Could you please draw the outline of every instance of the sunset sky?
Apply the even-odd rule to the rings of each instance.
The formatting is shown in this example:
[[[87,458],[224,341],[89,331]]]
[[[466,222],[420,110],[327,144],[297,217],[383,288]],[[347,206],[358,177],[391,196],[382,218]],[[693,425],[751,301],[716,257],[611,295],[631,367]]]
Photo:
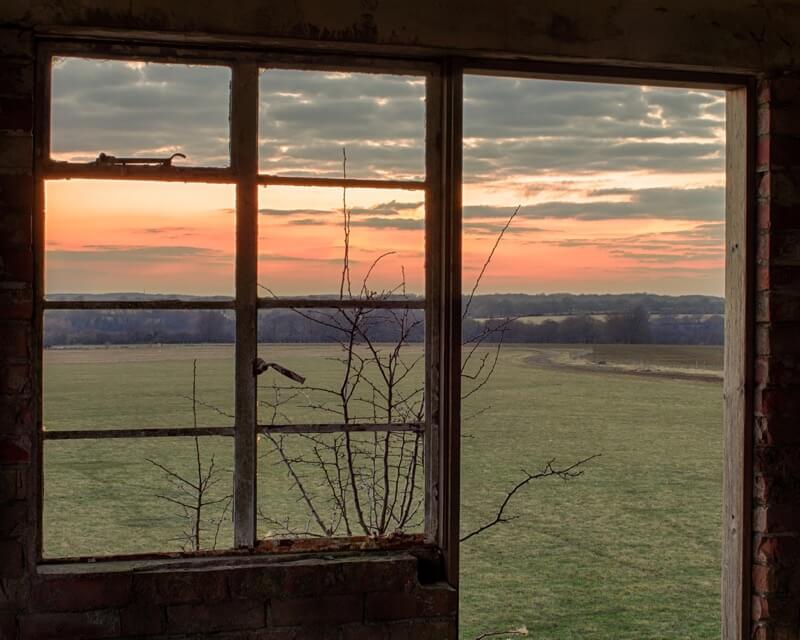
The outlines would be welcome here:
[[[724,258],[724,92],[467,76],[464,91],[464,287],[470,287],[504,222],[518,204],[520,209],[482,282],[481,292],[633,292],[722,294]],[[49,293],[139,292],[232,295],[234,275],[234,187],[221,185],[72,180],[48,182],[46,210],[46,288]],[[52,154],[55,159],[89,161],[102,152],[118,156],[187,154],[185,165],[227,166],[230,71],[224,68],[67,60],[54,65]],[[348,151],[347,174],[352,177],[424,178],[424,82],[420,77],[271,70],[261,76],[260,166],[264,172],[287,175],[342,176],[342,146]],[[329,188],[263,187],[260,194],[259,282],[281,296],[337,292],[342,252],[342,190]],[[370,277],[370,289],[393,288],[405,279],[408,291],[422,293],[424,195],[418,191],[348,189],[346,199],[352,216],[351,255],[354,282],[359,282],[377,256],[390,251]]]

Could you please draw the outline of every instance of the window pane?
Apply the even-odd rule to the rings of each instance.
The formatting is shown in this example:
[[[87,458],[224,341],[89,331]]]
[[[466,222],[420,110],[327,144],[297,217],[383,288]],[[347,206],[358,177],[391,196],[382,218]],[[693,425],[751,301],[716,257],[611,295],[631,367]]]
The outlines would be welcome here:
[[[94,161],[101,152],[118,157],[166,157],[178,152],[185,154],[187,159],[176,159],[175,165],[229,166],[229,89],[231,73],[227,67],[195,66],[127,61],[93,60],[74,58],[54,59],[52,70],[52,115],[51,154],[54,159],[81,162]]]
[[[48,431],[83,429],[190,427],[194,424],[193,404],[199,426],[228,426],[233,424],[234,393],[233,350],[232,342],[234,327],[232,314],[219,311],[170,311],[158,310],[136,311],[70,311],[54,310],[45,312],[44,333],[44,428]]]
[[[340,189],[330,188],[265,187],[260,190],[259,273],[260,295],[264,297],[310,295],[356,297],[392,297],[411,297],[424,294],[424,198],[422,192],[367,189],[350,189],[345,193]],[[343,279],[345,240],[343,197],[346,201],[350,227],[348,243],[349,286],[347,276]]]
[[[46,186],[46,236],[45,277],[47,294],[132,293],[144,299],[153,294],[216,296],[232,295],[234,286],[235,191],[233,185],[211,185],[146,182],[72,180],[68,181],[49,181]]]
[[[269,70],[262,72],[260,82],[260,168],[262,172],[281,175],[324,177],[342,177],[342,148],[347,152],[347,176],[356,178],[419,179],[424,176],[425,81],[422,77],[379,74],[287,70]]]
[[[260,436],[259,443],[258,534],[260,539],[301,537],[309,535],[344,536],[375,536],[420,533],[424,524],[423,434],[408,432],[391,433],[313,434],[304,435]]]
[[[196,485],[198,476],[197,459],[199,453],[202,477],[208,486],[203,495],[204,506],[200,512],[200,549],[231,547],[230,495],[232,491],[233,438],[203,437],[197,439],[198,450],[192,437],[181,438],[151,438],[44,442],[44,519],[43,548],[45,557],[100,555],[195,550],[196,542],[193,531],[196,518],[193,511],[177,503],[196,505],[197,495],[188,482]]]
[[[723,343],[725,97],[723,92],[623,85],[466,76],[464,87],[464,290],[468,293],[480,276],[480,286],[464,317],[462,380],[462,536],[491,521],[512,487],[548,465],[562,470],[595,454],[602,454],[576,468],[584,473],[565,482],[553,477],[530,481],[511,498],[504,515],[514,519],[471,538],[461,546],[461,633],[472,638],[489,629],[528,627],[531,637],[594,638],[719,637],[722,463],[722,361]],[[517,205],[518,210],[487,266],[487,258]],[[612,615],[597,602],[617,602]]]
[[[424,315],[422,310],[349,309],[345,310],[315,309],[276,309],[259,312],[259,356],[266,362],[274,362],[305,378],[304,382],[293,380],[274,369],[267,370],[258,379],[258,424],[335,423],[339,424],[420,422],[423,418],[424,382]]]

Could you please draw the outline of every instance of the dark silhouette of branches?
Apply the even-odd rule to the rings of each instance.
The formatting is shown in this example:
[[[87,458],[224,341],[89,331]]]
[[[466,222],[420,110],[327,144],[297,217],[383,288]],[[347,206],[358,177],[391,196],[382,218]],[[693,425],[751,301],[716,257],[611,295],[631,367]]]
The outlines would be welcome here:
[[[505,512],[512,498],[521,490],[529,485],[532,481],[550,477],[557,477],[567,481],[583,474],[582,466],[592,460],[600,456],[600,454],[596,454],[578,461],[567,467],[559,469],[553,467],[554,459],[549,460],[541,471],[534,473],[522,470],[524,477],[509,490],[501,502],[496,514],[493,519],[461,537],[459,542],[465,542],[495,526],[510,522],[520,517],[515,515],[507,516]]]
[[[214,499],[210,495],[213,489],[221,482],[220,471],[216,464],[215,455],[211,455],[208,465],[204,469],[199,436],[193,435],[195,478],[190,478],[153,459],[145,460],[160,470],[173,485],[174,494],[158,493],[156,497],[180,508],[179,515],[184,522],[184,528],[179,536],[173,539],[180,542],[185,550],[197,551],[203,548],[204,534],[211,534],[210,548],[214,549],[218,543],[220,529],[231,507],[232,493]],[[192,380],[192,394],[188,397],[192,403],[193,429],[198,428],[197,411],[198,404],[210,408],[222,415],[229,415],[215,407],[197,400],[197,359],[193,360]],[[210,507],[216,507],[217,514],[211,518],[207,514]]]

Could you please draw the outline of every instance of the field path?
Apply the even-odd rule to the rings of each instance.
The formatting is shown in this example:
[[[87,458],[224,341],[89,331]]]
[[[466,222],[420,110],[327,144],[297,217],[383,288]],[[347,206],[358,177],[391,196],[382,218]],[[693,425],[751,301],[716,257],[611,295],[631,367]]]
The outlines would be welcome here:
[[[722,372],[714,372],[707,369],[696,369],[659,366],[638,366],[625,363],[608,362],[604,364],[593,362],[590,358],[594,353],[591,347],[571,347],[531,349],[531,354],[522,359],[527,365],[542,368],[609,374],[707,382],[721,382],[723,378]]]

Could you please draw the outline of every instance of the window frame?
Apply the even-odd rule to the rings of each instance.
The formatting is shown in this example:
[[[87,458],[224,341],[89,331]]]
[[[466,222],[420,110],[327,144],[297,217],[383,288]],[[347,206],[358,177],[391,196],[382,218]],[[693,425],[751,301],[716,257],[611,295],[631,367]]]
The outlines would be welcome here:
[[[180,47],[171,47],[166,51],[154,46],[65,40],[40,42],[38,49],[37,80],[40,91],[36,106],[35,172],[37,196],[34,230],[37,256],[35,294],[39,462],[39,483],[43,486],[42,448],[45,441],[86,439],[186,436],[230,436],[234,437],[233,544],[223,554],[242,549],[256,550],[273,547],[259,540],[256,532],[257,438],[260,433],[330,433],[377,431],[422,431],[425,460],[425,533],[406,537],[405,546],[439,546],[438,453],[439,362],[445,350],[441,340],[440,254],[442,241],[441,112],[440,68],[435,62],[390,58],[316,54],[310,55]],[[231,310],[235,312],[235,416],[234,427],[173,427],[141,429],[42,431],[42,360],[44,312],[57,309],[64,310],[92,309]],[[169,299],[144,301],[116,300],[88,301],[48,300],[44,293],[44,186],[47,181],[71,178],[229,184],[236,188],[235,293],[233,299],[212,301]],[[335,309],[357,308],[418,309],[425,311],[425,417],[422,423],[324,424],[259,425],[256,416],[257,378],[253,371],[258,348],[257,323],[259,309],[295,309],[308,307]],[[409,300],[323,300],[307,297],[264,298],[257,294],[258,226],[258,189],[270,185],[302,187],[372,188],[423,191],[425,202],[425,296]],[[50,85],[54,57],[221,66],[231,69],[229,124],[229,167],[106,165],[53,160],[50,155],[51,98]],[[417,180],[288,177],[259,172],[259,78],[262,71],[281,69],[417,75],[425,80],[425,179]],[[310,545],[304,540],[303,549],[358,548],[365,544],[362,537],[317,539]],[[42,531],[43,497],[40,489],[37,555],[40,562],[62,562],[74,558],[43,558]],[[377,549],[398,546],[397,542],[377,540],[371,545]],[[283,550],[292,550],[292,544],[279,546]],[[97,556],[102,559],[129,556]]]
[[[154,62],[274,65],[320,69],[426,73],[426,224],[426,350],[433,358],[425,367],[429,397],[425,444],[426,468],[426,533],[421,545],[433,548],[442,561],[442,578],[457,588],[460,473],[461,181],[462,81],[464,72],[575,81],[627,83],[723,90],[727,91],[726,174],[726,286],[722,616],[724,639],[745,638],[749,628],[752,488],[752,386],[754,343],[755,195],[756,76],[677,68],[635,67],[587,62],[522,59],[512,60],[499,54],[464,57],[421,50],[387,57],[388,47],[339,46],[336,52],[306,46],[305,50],[278,49],[254,51],[252,42],[242,42],[242,49],[206,49],[203,42],[176,44],[167,37],[140,44],[124,44],[103,34],[101,40],[82,40],[63,35],[40,39],[37,61],[35,155],[36,208],[33,227],[36,259],[34,295],[34,373],[37,422],[41,435],[43,229],[44,179],[64,177],[48,158],[49,62],[52,55],[149,60]],[[186,182],[232,181],[234,167],[209,174],[194,168],[175,171],[163,179]],[[40,434],[36,448],[39,471],[37,550],[41,562],[42,467]],[[341,186],[341,181],[323,182],[296,179],[310,186]],[[201,307],[234,309],[232,301]],[[123,179],[149,179],[133,171]],[[168,308],[197,308],[191,302]],[[51,301],[46,308],[63,308]]]

